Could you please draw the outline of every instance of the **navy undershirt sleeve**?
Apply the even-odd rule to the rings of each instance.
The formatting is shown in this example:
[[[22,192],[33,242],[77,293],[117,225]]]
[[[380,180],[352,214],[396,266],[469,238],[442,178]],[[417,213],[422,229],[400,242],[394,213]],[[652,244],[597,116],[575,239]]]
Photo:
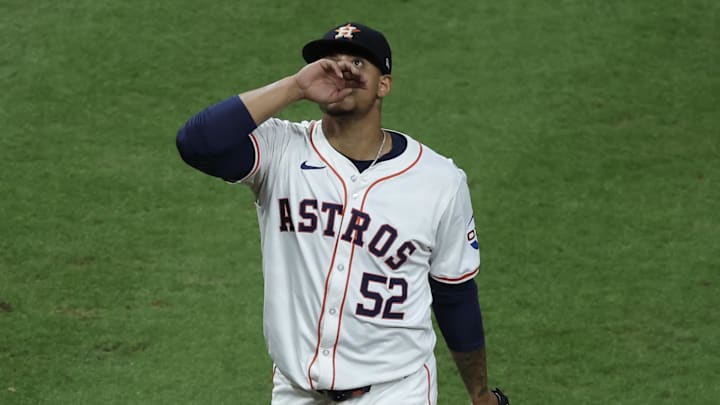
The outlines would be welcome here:
[[[250,173],[255,163],[255,151],[253,143],[249,135],[257,126],[246,107],[238,96],[234,96],[205,109],[194,116],[177,132],[176,144],[182,159],[189,165],[207,174],[230,181],[235,181],[241,179]]]
[[[433,301],[432,305],[436,320],[449,349],[458,352],[467,352],[482,349],[485,345],[484,332],[481,311],[478,299],[476,282],[472,279],[459,284],[450,284],[439,282],[430,277],[430,283]]]

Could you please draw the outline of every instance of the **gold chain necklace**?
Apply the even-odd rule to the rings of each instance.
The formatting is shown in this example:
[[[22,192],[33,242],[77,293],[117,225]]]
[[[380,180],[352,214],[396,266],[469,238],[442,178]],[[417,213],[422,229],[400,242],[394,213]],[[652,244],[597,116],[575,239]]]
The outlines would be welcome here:
[[[375,158],[366,170],[368,170],[374,166],[378,160],[381,155],[383,149],[386,142],[387,134],[383,129],[382,131],[383,135],[383,139],[381,143],[380,147],[378,150]]]

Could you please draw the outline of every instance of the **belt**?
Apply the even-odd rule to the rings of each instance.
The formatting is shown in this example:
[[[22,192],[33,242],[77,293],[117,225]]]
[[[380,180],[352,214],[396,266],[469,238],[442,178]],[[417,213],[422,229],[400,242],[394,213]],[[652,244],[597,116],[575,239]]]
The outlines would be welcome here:
[[[359,397],[366,393],[370,391],[371,385],[363,387],[345,390],[316,390],[320,393],[328,397],[332,400],[336,402],[341,402],[350,399]]]

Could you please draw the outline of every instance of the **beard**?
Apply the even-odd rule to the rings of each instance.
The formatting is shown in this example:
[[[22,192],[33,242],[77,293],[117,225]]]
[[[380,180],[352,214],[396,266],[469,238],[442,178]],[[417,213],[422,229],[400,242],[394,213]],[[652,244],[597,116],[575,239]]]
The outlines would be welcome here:
[[[356,99],[350,100],[346,98],[338,102],[329,104],[320,104],[319,107],[322,112],[330,117],[339,118],[344,118],[357,117],[367,115],[374,105],[373,103],[366,106],[360,105]],[[347,97],[353,97],[351,95]]]
[[[352,94],[337,102],[332,103],[328,104],[320,104],[319,106],[322,112],[330,116],[337,117],[345,117],[354,115],[357,105],[354,99],[352,99],[353,95]]]
[[[326,105],[321,105],[320,110],[325,114],[332,117],[336,118],[351,117],[357,112],[353,109],[336,108],[332,108]]]

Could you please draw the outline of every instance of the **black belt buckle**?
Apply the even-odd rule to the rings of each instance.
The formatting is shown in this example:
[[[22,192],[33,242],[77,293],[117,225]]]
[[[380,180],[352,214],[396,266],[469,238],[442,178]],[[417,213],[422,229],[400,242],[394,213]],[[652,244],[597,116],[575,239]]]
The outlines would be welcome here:
[[[371,385],[363,387],[345,390],[317,390],[322,394],[328,397],[332,400],[336,402],[340,402],[354,398],[360,397],[371,390]]]

